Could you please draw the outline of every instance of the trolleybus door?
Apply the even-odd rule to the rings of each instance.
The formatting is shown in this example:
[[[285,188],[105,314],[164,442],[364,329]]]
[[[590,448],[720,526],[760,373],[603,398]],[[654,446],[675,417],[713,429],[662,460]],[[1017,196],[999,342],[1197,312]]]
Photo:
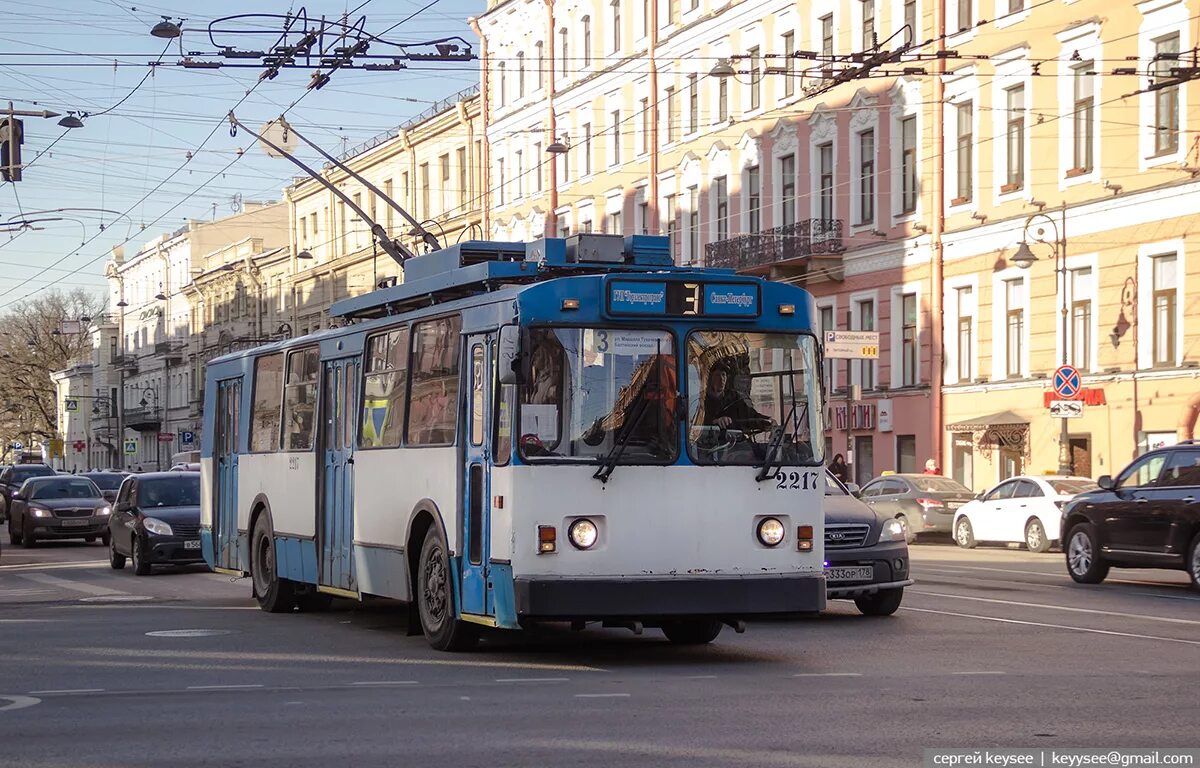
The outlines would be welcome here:
[[[319,585],[356,592],[353,554],[353,461],[355,398],[357,394],[361,362],[357,357],[324,361],[324,381],[321,389],[322,415],[319,450],[321,459],[319,547],[321,555],[320,562]]]
[[[215,563],[217,567],[229,569],[240,569],[238,559],[237,498],[238,447],[241,395],[241,379],[229,379],[218,382],[215,445],[215,479],[213,520],[214,530]]]
[[[467,371],[468,397],[463,434],[464,456],[463,500],[461,513],[463,524],[461,611],[467,614],[490,615],[494,613],[488,580],[490,513],[489,480],[492,368],[491,336],[486,335],[469,336],[466,347],[467,363],[462,370]]]

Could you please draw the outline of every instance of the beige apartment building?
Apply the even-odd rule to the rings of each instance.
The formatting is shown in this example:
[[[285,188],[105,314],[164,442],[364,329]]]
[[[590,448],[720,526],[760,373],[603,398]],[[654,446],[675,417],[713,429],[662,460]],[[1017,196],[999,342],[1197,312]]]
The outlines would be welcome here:
[[[1072,421],[1069,443],[1073,471],[1094,475],[1118,469],[1137,451],[1172,439],[1189,397],[1197,391],[1196,294],[1197,259],[1185,256],[1200,191],[1190,83],[1168,87],[1176,55],[1194,47],[1186,21],[1200,10],[1194,0],[1158,0],[1114,5],[1100,0],[1035,3],[1028,0],[816,0],[782,2],[696,0],[510,0],[492,3],[475,25],[481,36],[489,179],[486,217],[492,238],[517,239],[589,231],[671,233],[678,262],[732,267],[802,284],[816,294],[823,329],[879,330],[882,341],[878,361],[827,362],[830,452],[853,451],[859,481],[886,470],[917,471],[928,456],[977,489],[1017,472],[1057,468],[1060,420],[1048,416],[1045,394],[1063,352],[1084,371],[1086,415]],[[911,43],[899,62],[832,88],[819,88],[854,59],[831,64],[831,57],[899,49]],[[1037,259],[1028,270],[1011,261],[1024,238]],[[861,400],[848,402],[849,383],[862,386]],[[1060,331],[1063,301],[1069,310],[1068,333]],[[1066,269],[1054,270],[1056,240]]]

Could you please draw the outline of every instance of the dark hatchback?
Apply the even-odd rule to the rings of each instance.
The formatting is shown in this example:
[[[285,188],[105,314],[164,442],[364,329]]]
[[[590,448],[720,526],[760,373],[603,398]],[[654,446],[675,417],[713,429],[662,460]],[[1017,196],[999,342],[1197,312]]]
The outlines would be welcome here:
[[[128,476],[120,487],[110,523],[110,566],[119,571],[130,558],[136,575],[148,575],[154,564],[185,565],[203,562],[199,534],[200,512],[200,475],[193,472],[155,472]]]
[[[827,471],[825,496],[823,501],[825,522],[825,569],[828,599],[852,599],[863,614],[880,616],[893,614],[900,606],[904,588],[912,584],[909,569],[909,554],[903,529],[897,520],[879,515],[856,497]]]
[[[17,492],[24,482],[32,477],[53,476],[57,474],[52,468],[44,464],[17,464],[4,467],[0,474],[0,520],[6,519],[10,513],[12,495]]]
[[[101,472],[92,472],[84,473],[80,476],[88,478],[97,485],[104,497],[111,503],[115,502],[116,496],[121,484],[128,475],[128,473],[112,471],[105,471]]]
[[[907,540],[911,543],[921,534],[950,532],[956,510],[976,497],[972,491],[955,480],[938,475],[910,474],[883,475],[867,483],[860,493],[862,499],[882,516],[896,519],[904,527]]]
[[[1194,588],[1200,589],[1200,442],[1188,441],[1178,445],[1152,451],[1136,459],[1115,478],[1105,475],[1098,479],[1099,489],[1077,495],[1064,507],[1062,519],[1062,538],[1068,574],[1078,583],[1099,583],[1106,577],[1111,567],[1179,569],[1187,572]]]
[[[55,475],[36,477],[26,480],[12,498],[8,523],[8,532],[11,543],[31,547],[43,539],[83,539],[90,542],[107,537],[111,508],[98,489],[89,479],[72,476]]]

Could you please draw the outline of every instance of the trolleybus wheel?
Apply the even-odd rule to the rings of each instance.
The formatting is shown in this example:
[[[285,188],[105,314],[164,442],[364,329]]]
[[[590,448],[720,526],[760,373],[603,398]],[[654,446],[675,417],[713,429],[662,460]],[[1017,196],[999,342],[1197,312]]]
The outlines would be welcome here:
[[[423,632],[431,646],[438,650],[447,651],[469,650],[477,641],[479,636],[478,627],[455,619],[450,566],[447,553],[447,548],[435,526],[431,526],[427,533],[421,550],[418,568],[415,598]]]
[[[296,603],[293,584],[289,581],[280,579],[276,571],[275,551],[272,527],[268,515],[262,514],[256,521],[252,537],[251,554],[251,572],[255,596],[261,609],[268,612],[288,612],[294,609]]]
[[[719,620],[711,619],[687,619],[665,623],[662,627],[662,631],[669,641],[675,644],[688,645],[697,645],[711,643],[721,632],[723,625]]]

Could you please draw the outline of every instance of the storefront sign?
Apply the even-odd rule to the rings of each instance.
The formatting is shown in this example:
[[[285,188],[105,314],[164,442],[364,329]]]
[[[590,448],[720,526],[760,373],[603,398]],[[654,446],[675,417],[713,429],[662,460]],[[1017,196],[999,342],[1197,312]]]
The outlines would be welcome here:
[[[1059,397],[1052,391],[1048,390],[1043,392],[1044,400],[1044,407],[1048,409],[1051,407],[1051,402],[1058,400],[1082,401],[1086,406],[1098,406],[1107,405],[1104,390],[1097,388],[1085,388],[1078,391],[1074,396],[1067,398]]]
[[[848,411],[847,406],[832,406],[827,424],[838,430],[870,430],[875,428],[875,404],[860,403],[852,406]]]
[[[878,431],[883,432],[889,432],[893,430],[892,421],[892,400],[890,398],[877,401],[877,407]]]

